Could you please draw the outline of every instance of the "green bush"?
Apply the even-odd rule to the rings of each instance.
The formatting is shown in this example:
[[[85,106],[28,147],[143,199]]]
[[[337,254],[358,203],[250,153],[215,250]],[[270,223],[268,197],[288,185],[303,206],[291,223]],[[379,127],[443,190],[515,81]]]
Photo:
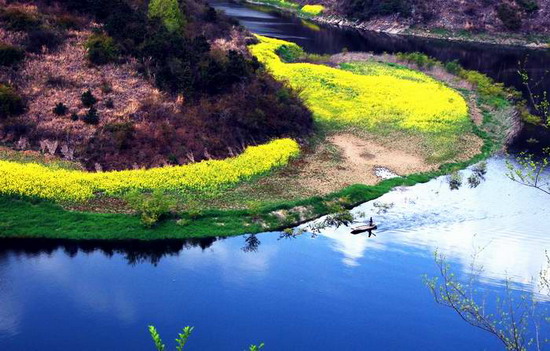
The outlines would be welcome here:
[[[92,107],[97,101],[97,100],[89,88],[88,90],[84,92],[81,96],[81,100],[82,104],[86,107]]]
[[[399,59],[407,62],[416,64],[419,68],[431,68],[436,65],[438,61],[425,54],[418,52],[411,53],[397,53],[396,55]]]
[[[178,31],[182,29],[185,23],[185,18],[184,20],[183,14],[179,6],[178,0],[151,0],[149,4],[148,12],[149,18],[158,18],[170,32]]]
[[[462,70],[462,68],[458,61],[457,60],[453,60],[446,63],[445,62],[445,67],[446,71],[450,73],[455,75],[459,75]]]
[[[502,83],[496,83],[495,81],[484,74],[476,71],[462,69],[459,73],[459,77],[464,79],[471,83],[476,87],[481,99],[486,103],[494,107],[501,107],[506,104],[509,93]]]
[[[515,0],[516,3],[525,11],[530,14],[535,12],[539,10],[539,6],[536,0]]]
[[[521,100],[523,101],[516,102],[516,110],[517,110],[522,121],[523,121],[530,124],[537,125],[541,124],[543,121],[541,117],[539,116],[533,115],[529,109],[525,100]]]
[[[24,106],[22,98],[20,97],[12,87],[6,85],[0,84],[0,118],[4,118],[20,114],[24,111]]]
[[[177,206],[177,201],[172,197],[159,190],[156,190],[150,193],[132,192],[126,195],[126,200],[130,207],[136,211],[140,216],[142,225],[147,228],[151,228],[164,216],[175,210]]]
[[[23,50],[17,47],[1,43],[0,42],[0,66],[12,66],[18,63],[23,60],[25,55]]]
[[[300,57],[304,56],[304,52],[302,48],[296,45],[282,45],[274,52],[285,62],[293,62],[297,61]]]
[[[87,50],[87,57],[90,62],[97,65],[101,65],[116,61],[118,57],[119,53],[117,46],[114,40],[109,36],[105,34],[101,33],[94,34],[86,41],[85,46]]]
[[[83,117],[82,119],[85,123],[93,125],[97,125],[99,122],[99,116],[97,112],[97,109],[93,107],[91,107],[88,111]]]
[[[507,4],[503,3],[497,7],[497,15],[507,29],[514,31],[521,29],[522,21],[520,15],[514,8]]]
[[[77,113],[75,112],[74,111],[71,115],[71,120],[74,121],[78,121],[79,117]]]

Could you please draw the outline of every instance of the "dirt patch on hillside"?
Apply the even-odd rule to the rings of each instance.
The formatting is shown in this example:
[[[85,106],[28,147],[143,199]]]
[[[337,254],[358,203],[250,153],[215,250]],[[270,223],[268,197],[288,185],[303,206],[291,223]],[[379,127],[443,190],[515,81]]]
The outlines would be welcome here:
[[[377,183],[382,179],[377,176],[375,171],[377,167],[385,168],[399,175],[406,175],[412,173],[429,171],[435,169],[437,165],[429,164],[419,156],[399,150],[386,147],[378,143],[346,133],[347,134],[338,134],[330,137],[326,140],[336,147],[341,156],[341,160],[336,167],[326,167],[320,173],[319,166],[324,167],[315,162],[307,163],[302,172],[303,180],[308,186],[322,193],[328,193],[353,184],[365,184],[372,185]]]

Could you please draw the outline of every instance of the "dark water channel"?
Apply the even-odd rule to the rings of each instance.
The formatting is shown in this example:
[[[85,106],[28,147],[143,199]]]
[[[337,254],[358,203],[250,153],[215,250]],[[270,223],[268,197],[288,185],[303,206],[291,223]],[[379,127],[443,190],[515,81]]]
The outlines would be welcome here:
[[[545,262],[545,249],[550,249],[550,196],[514,183],[505,177],[505,162],[500,156],[489,159],[486,180],[474,189],[467,187],[451,191],[445,176],[415,187],[396,189],[376,201],[361,205],[355,210],[374,217],[380,225],[377,236],[351,235],[346,227],[328,228],[313,236],[307,233],[294,238],[282,238],[279,232],[222,239],[149,243],[121,243],[0,240],[0,351],[57,350],[154,350],[146,325],[155,324],[169,346],[181,327],[192,324],[196,328],[186,350],[244,350],[250,343],[265,342],[268,350],[501,350],[500,344],[491,336],[466,324],[451,311],[435,304],[421,277],[438,275],[432,254],[437,250],[444,255],[459,279],[467,281],[474,253],[483,248],[474,261],[483,268],[477,279],[481,295],[485,296],[490,308],[496,296],[503,296],[507,280],[514,296],[526,296],[540,302],[540,308],[549,308],[548,292],[539,290],[539,273]],[[447,44],[324,28],[317,30],[295,19],[234,4],[218,5],[254,31],[293,40],[312,52],[336,52],[347,46],[351,50],[389,51],[420,50],[442,59],[459,59],[470,68],[480,69],[513,85],[512,63],[528,51],[468,45],[469,50],[461,51],[462,44]],[[547,53],[531,51],[529,62],[545,67],[549,64]],[[379,204],[387,204],[388,212],[378,214]]]

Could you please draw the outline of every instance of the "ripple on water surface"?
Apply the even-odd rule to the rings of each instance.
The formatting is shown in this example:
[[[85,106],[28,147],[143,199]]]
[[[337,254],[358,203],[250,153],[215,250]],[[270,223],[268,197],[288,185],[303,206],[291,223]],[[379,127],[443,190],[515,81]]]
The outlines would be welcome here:
[[[335,247],[344,254],[344,261],[351,265],[358,265],[367,250],[399,250],[410,253],[411,249],[417,249],[416,254],[432,256],[436,250],[452,261],[460,264],[464,273],[468,273],[474,256],[476,264],[483,267],[481,280],[495,286],[504,284],[507,278],[519,289],[534,292],[538,292],[539,273],[545,262],[545,250],[550,248],[550,198],[542,192],[513,182],[506,177],[507,170],[503,158],[494,158],[488,161],[488,171],[484,181],[476,188],[468,187],[467,182],[458,190],[451,190],[446,176],[412,187],[400,187],[376,200],[364,204],[353,210],[357,214],[366,214],[365,222],[372,215],[378,225],[377,237],[369,240],[363,236],[352,236],[348,234],[350,228],[327,229],[321,234],[331,238],[335,243]],[[464,180],[471,174],[470,170],[462,171]]]

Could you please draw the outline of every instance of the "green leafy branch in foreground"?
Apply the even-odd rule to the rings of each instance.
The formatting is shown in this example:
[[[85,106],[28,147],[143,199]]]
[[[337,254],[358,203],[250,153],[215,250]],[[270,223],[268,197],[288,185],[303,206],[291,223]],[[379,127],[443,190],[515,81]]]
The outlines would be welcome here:
[[[514,181],[523,185],[537,189],[549,195],[550,195],[550,176],[544,174],[549,169],[550,163],[550,148],[543,149],[543,157],[539,159],[535,159],[533,155],[526,153],[521,153],[516,157],[516,161],[519,166],[514,165],[509,161],[506,162],[508,170],[507,177]],[[532,106],[536,113],[546,121],[546,125],[550,128],[550,101],[545,91],[542,95],[537,95],[533,93],[533,89],[542,83],[542,80],[548,72],[547,70],[539,82],[533,82],[525,67],[527,63],[527,58],[523,64],[520,61],[518,73],[526,89]]]
[[[438,304],[451,308],[466,322],[470,325],[485,331],[495,336],[504,346],[506,350],[514,351],[541,350],[542,343],[547,343],[549,339],[544,339],[540,334],[540,325],[544,320],[547,324],[550,320],[545,312],[540,310],[536,301],[525,296],[516,299],[512,296],[509,279],[506,280],[506,293],[504,298],[498,298],[496,302],[496,313],[489,313],[484,301],[480,303],[476,301],[477,292],[475,288],[474,280],[476,275],[472,273],[469,283],[460,283],[444,258],[436,252],[435,261],[441,277],[430,278],[425,276],[424,281]],[[546,295],[550,293],[548,282],[548,269],[541,271],[541,290],[545,290]],[[535,331],[532,337],[529,332],[531,326]],[[548,263],[550,267],[550,259],[547,254]],[[475,262],[474,258],[472,265],[474,268]],[[480,267],[478,274],[482,271]]]
[[[530,76],[526,67],[527,66],[528,58],[526,58],[524,62],[520,62],[519,65],[518,73],[527,92],[528,97],[532,107],[538,116],[542,117],[548,127],[550,127],[550,102],[547,91],[545,91],[541,94],[534,93],[534,89],[543,83],[546,76],[549,72],[545,71],[541,78],[537,81],[534,81],[531,76]]]
[[[518,301],[511,296],[510,283],[509,279],[506,280],[506,296],[502,299],[498,297],[496,313],[489,313],[486,309],[484,303],[478,303],[475,298],[476,292],[474,281],[475,277],[480,274],[483,268],[475,269],[476,251],[471,264],[471,270],[470,281],[466,284],[459,282],[444,258],[436,252],[435,259],[442,281],[440,282],[437,277],[433,278],[425,277],[424,282],[431,292],[436,302],[452,309],[467,323],[491,334],[498,338],[507,350],[518,351],[525,351],[530,349],[541,350],[541,344],[549,342],[548,338],[543,338],[540,334],[540,322],[550,323],[550,318],[547,313],[539,311],[537,302],[533,299],[523,295]],[[548,157],[538,160],[529,154],[522,154],[517,160],[519,167],[507,161],[508,172],[507,176],[512,180],[524,185],[538,189],[550,195],[550,176],[545,184],[541,179],[550,162]],[[546,251],[546,267],[540,271],[540,292],[550,297],[550,256]],[[531,325],[535,328],[535,336],[530,336],[528,330]],[[545,152],[550,155],[550,149]]]
[[[546,173],[550,168],[550,147],[544,150],[545,157],[544,155],[541,159],[537,159],[531,154],[525,153],[521,153],[515,158],[518,165],[517,166],[507,159],[506,163],[508,170],[506,176],[513,181],[523,185],[537,189],[549,195],[550,195],[550,177]]]
[[[194,327],[187,326],[183,328],[182,333],[178,333],[178,338],[175,339],[176,343],[176,351],[182,351],[186,344],[194,329]],[[157,350],[158,351],[165,351],[166,347],[161,338],[156,328],[152,324],[149,327],[149,332]],[[250,345],[248,351],[259,351],[264,348],[264,343],[260,343],[259,345]]]

